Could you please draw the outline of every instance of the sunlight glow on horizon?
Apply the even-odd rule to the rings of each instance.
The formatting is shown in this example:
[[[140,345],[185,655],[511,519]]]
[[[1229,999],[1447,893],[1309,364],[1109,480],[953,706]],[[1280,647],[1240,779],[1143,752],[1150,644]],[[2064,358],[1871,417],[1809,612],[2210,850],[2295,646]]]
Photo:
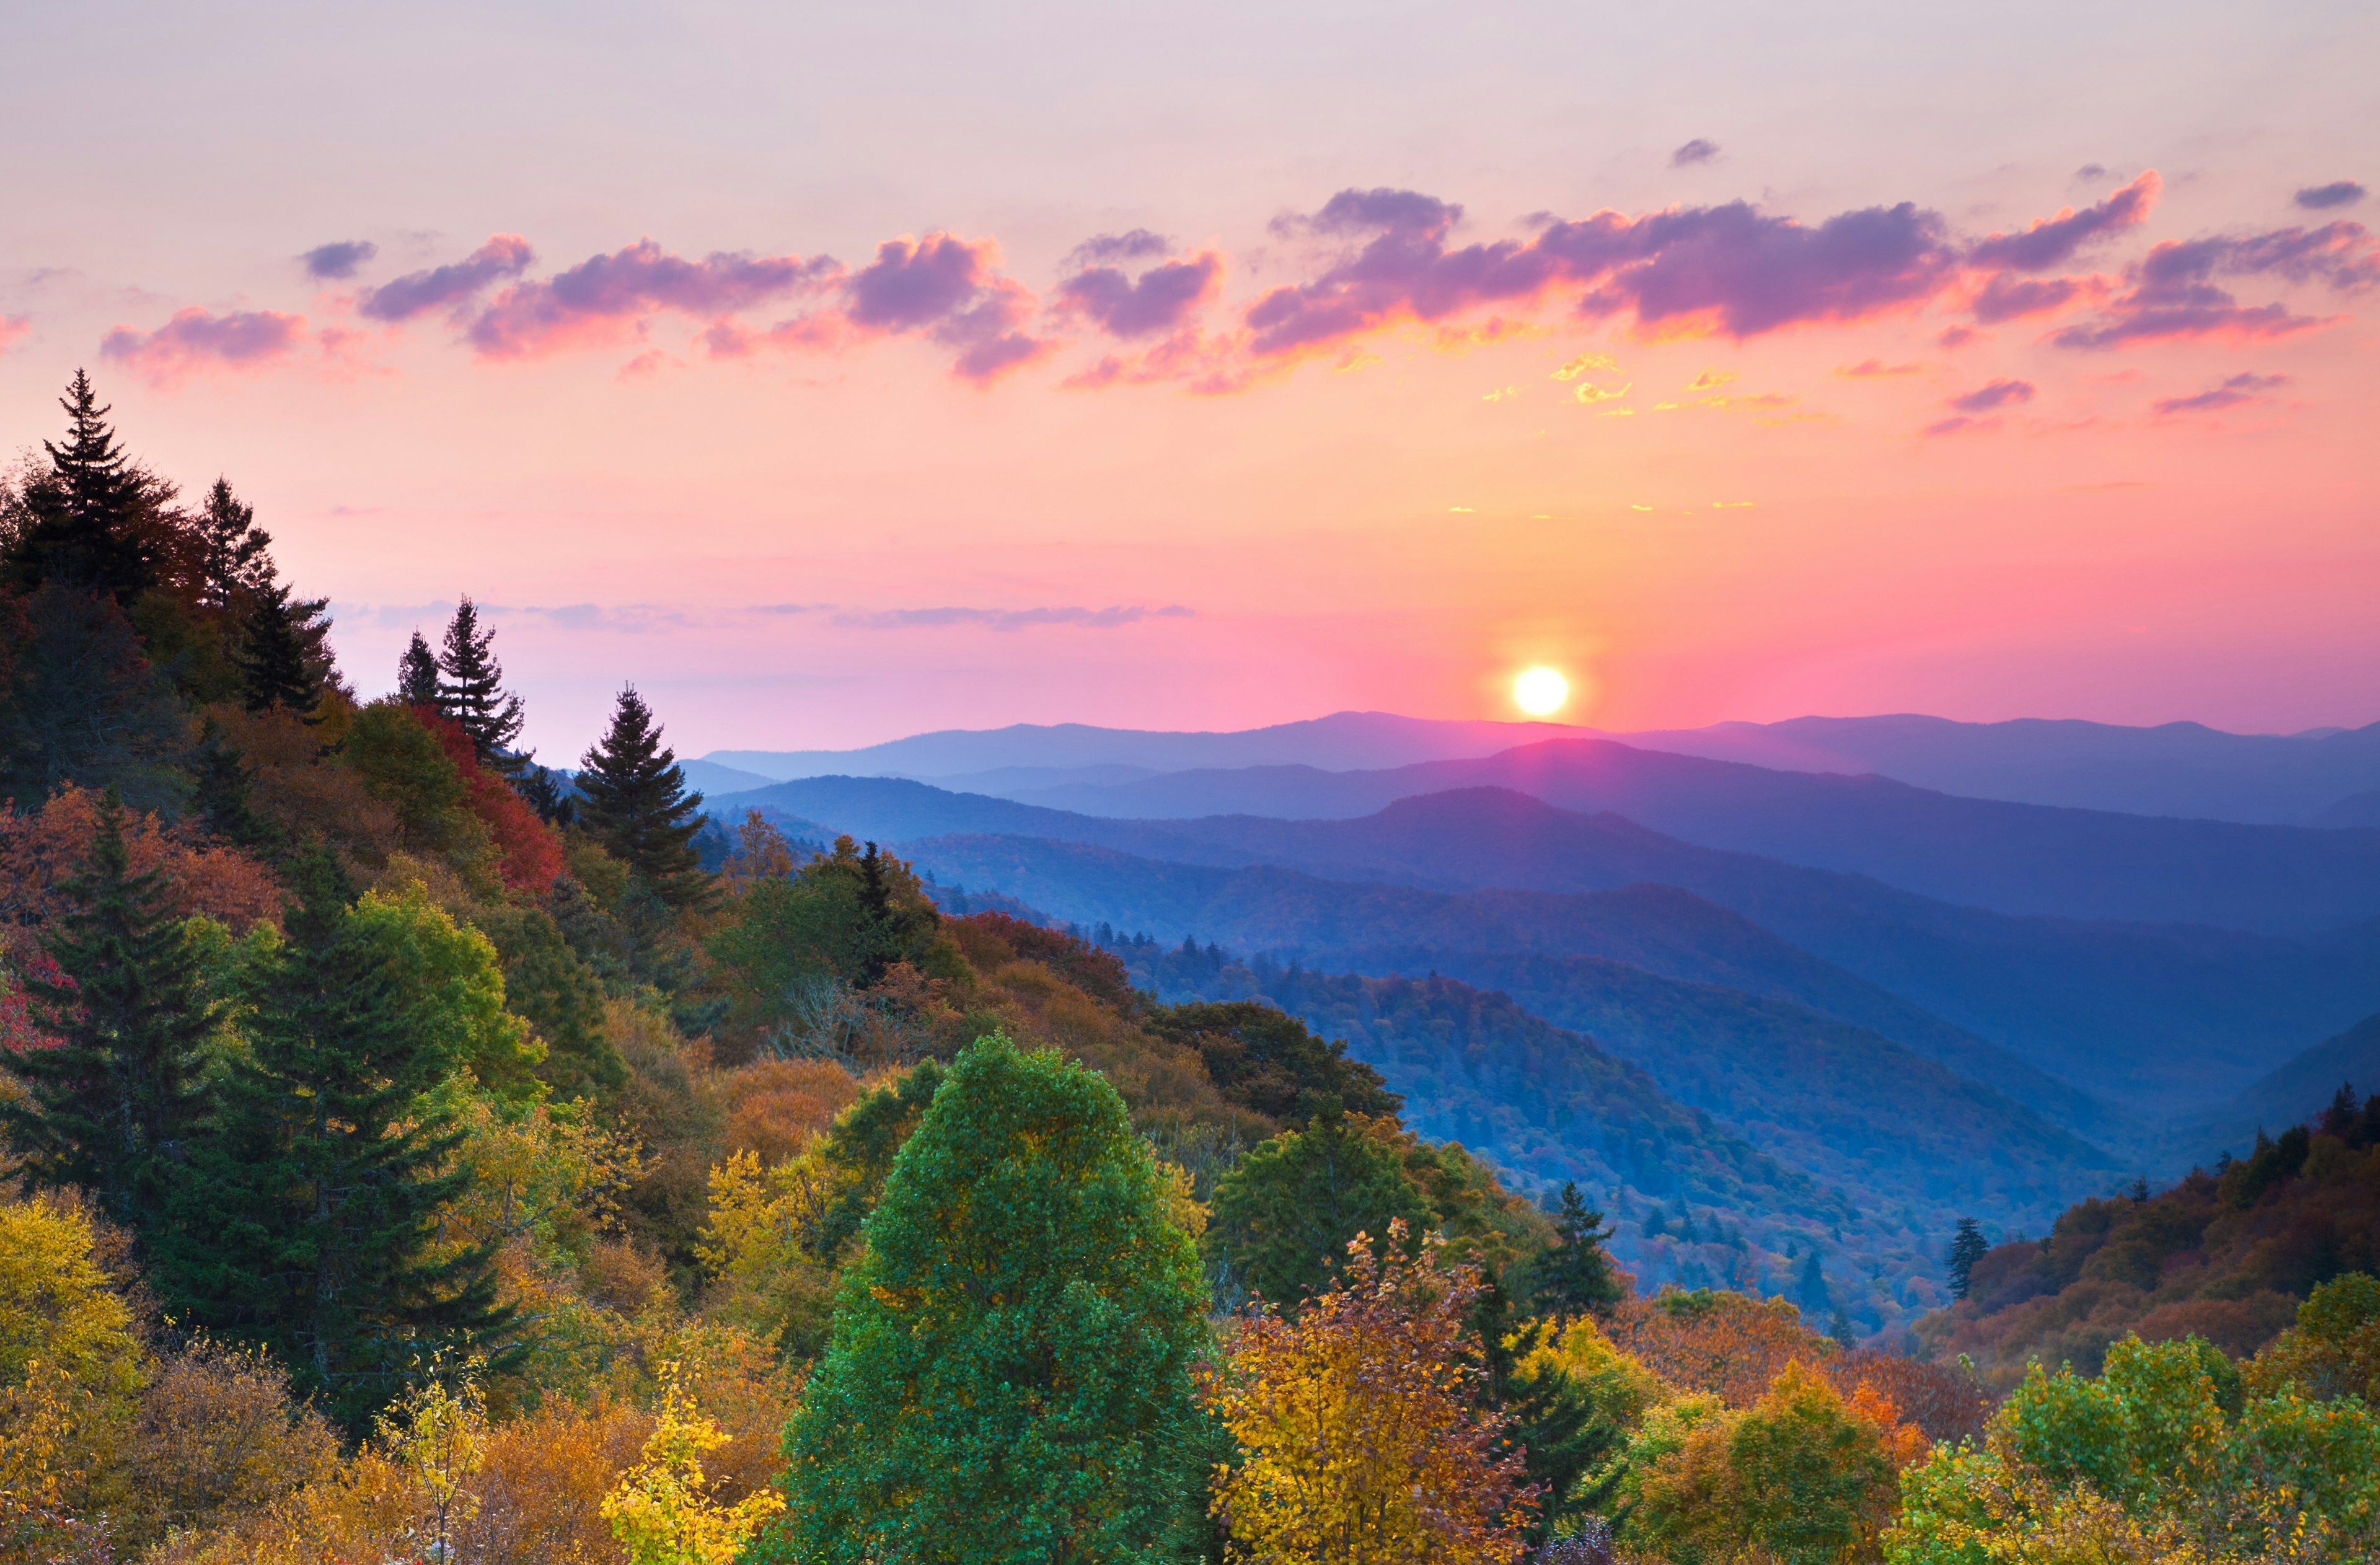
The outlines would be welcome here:
[[[1534,717],[1546,718],[1560,710],[1570,697],[1570,685],[1564,675],[1553,668],[1541,665],[1525,670],[1516,678],[1513,689],[1513,700],[1521,710]]]

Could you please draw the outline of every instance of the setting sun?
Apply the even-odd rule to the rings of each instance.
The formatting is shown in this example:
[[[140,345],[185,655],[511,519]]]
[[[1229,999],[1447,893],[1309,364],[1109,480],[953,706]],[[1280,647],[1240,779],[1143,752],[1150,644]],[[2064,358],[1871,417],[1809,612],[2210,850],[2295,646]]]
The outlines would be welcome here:
[[[1561,673],[1549,667],[1536,666],[1524,671],[1516,679],[1513,689],[1513,700],[1523,710],[1535,717],[1547,717],[1560,710],[1569,698],[1570,684]]]

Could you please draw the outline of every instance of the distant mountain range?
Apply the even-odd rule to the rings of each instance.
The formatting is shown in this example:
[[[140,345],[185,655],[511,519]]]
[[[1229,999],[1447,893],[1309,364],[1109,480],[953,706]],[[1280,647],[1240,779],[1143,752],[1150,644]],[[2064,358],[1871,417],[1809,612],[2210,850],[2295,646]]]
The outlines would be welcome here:
[[[1974,724],[1917,715],[1797,719],[1768,724],[1729,722],[1700,729],[1612,733],[1557,724],[1435,721],[1345,711],[1312,721],[1230,733],[1168,733],[1062,725],[940,732],[850,751],[716,751],[705,759],[724,772],[715,792],[739,778],[780,781],[816,775],[901,776],[1087,813],[1142,817],[1219,813],[1332,814],[1333,807],[1298,807],[1300,779],[1288,774],[1228,781],[1209,775],[1169,782],[1175,774],[1304,768],[1323,771],[1384,770],[1432,760],[1475,759],[1523,745],[1556,738],[1614,738],[1640,749],[1735,761],[1775,770],[1878,775],[1950,795],[2039,805],[2263,824],[2380,827],[2380,724],[2283,736],[2234,734],[2183,722],[2144,728],[2046,719]]]
[[[2380,831],[2139,814],[1958,795],[1882,776],[1761,766],[1521,725],[1441,725],[1348,715],[1243,735],[1145,735],[1087,728],[930,735],[886,748],[896,762],[978,767],[935,783],[892,776],[819,775],[736,789],[767,757],[722,756],[698,776],[719,817],[756,807],[809,841],[848,831],[910,857],[953,898],[1074,923],[1130,953],[1160,989],[1257,994],[1398,1065],[1415,1122],[1546,1178],[1564,1165],[1549,1127],[1621,1086],[1597,1049],[1791,1176],[1757,1172],[1730,1152],[1696,1177],[1697,1200],[1718,1197],[1721,1165],[1748,1180],[1728,1201],[1802,1224],[1839,1191],[1876,1227],[1853,1247],[1890,1255],[1959,1214],[2024,1228],[2135,1171],[2168,1172],[2245,1146],[2256,1116],[2280,1124],[2327,1099],[2333,1070],[2380,1051],[2351,1028],[2380,1009]],[[1774,724],[1735,743],[1925,741],[1950,752],[2011,730],[1878,719],[1848,728]],[[1501,740],[1516,726],[1534,741],[1482,754],[1331,768],[1305,759],[1160,770],[1199,754],[1375,758]],[[1653,1155],[1605,1125],[1595,1174],[1647,1190]],[[2104,759],[2144,734],[2197,745],[2192,734],[2051,725],[2051,738]],[[2340,734],[2223,746],[2239,736],[2212,734],[2206,752],[2339,756]],[[1573,1106],[1548,1119],[1557,1080]],[[1457,1046],[1479,1026],[1505,1041]]]

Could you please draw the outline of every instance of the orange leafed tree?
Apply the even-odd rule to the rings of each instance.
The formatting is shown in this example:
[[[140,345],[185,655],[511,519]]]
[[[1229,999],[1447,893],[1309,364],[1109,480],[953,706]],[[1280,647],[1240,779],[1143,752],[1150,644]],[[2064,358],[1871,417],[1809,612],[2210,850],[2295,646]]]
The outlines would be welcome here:
[[[282,890],[265,867],[235,848],[215,843],[184,826],[164,826],[152,814],[127,815],[125,831],[132,873],[160,872],[180,916],[206,915],[243,933],[260,920],[279,917]],[[31,813],[0,807],[0,926],[20,928],[39,924],[64,908],[59,889],[88,856],[97,826],[99,796],[69,784]]]
[[[1519,1559],[1535,1490],[1522,1482],[1522,1457],[1503,1444],[1502,1422],[1478,1412],[1463,1319],[1480,1290],[1476,1272],[1467,1268],[1441,1268],[1435,1239],[1407,1260],[1399,1220],[1386,1259],[1374,1256],[1368,1236],[1356,1235],[1339,1287],[1312,1300],[1293,1320],[1269,1308],[1241,1324],[1203,1393],[1239,1443],[1243,1460],[1218,1469],[1214,1501],[1239,1559],[1287,1565],[1502,1565]]]

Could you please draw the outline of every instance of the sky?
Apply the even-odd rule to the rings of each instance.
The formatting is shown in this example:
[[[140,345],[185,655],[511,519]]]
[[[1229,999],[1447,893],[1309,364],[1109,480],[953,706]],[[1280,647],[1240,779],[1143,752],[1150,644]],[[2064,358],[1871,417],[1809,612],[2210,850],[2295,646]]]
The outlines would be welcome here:
[[[136,454],[191,491],[224,475],[254,504],[288,576],[333,601],[342,665],[367,697],[393,686],[397,651],[468,592],[485,610],[545,759],[575,757],[632,680],[682,750],[832,747],[1019,722],[1236,729],[1350,709],[1509,718],[1514,673],[1542,662],[1571,677],[1566,720],[1616,730],[1912,710],[1978,722],[2034,715],[2279,732],[2380,721],[2380,314],[2379,9],[2368,6],[1752,4],[98,4],[12,15],[0,75],[0,450],[55,434],[57,387],[88,366]]]

